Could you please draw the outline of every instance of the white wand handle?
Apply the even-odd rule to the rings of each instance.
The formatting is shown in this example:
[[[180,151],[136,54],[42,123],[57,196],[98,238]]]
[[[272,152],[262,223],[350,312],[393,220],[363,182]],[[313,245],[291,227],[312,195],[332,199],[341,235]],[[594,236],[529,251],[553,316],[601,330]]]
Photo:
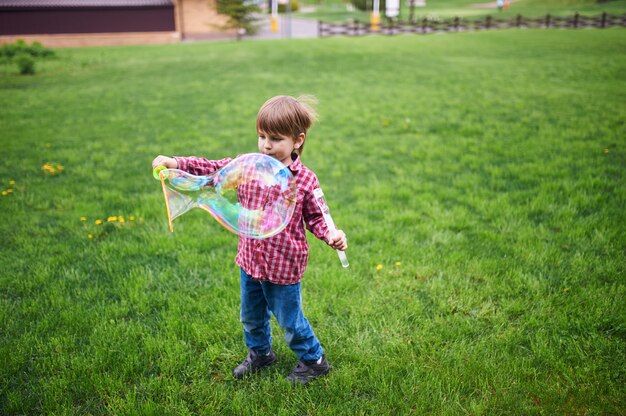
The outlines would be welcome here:
[[[315,200],[318,206],[323,213],[323,217],[329,230],[332,235],[336,234],[337,230],[333,220],[330,214],[329,209],[326,203],[323,192],[320,188],[316,188],[313,192]],[[350,265],[349,264],[347,257],[344,251],[336,250],[339,258],[343,267],[346,268]]]

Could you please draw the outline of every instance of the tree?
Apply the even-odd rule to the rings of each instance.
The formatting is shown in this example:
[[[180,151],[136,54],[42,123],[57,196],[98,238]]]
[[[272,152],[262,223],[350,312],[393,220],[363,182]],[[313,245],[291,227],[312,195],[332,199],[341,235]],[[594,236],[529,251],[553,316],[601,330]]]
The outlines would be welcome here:
[[[254,33],[258,30],[257,23],[260,10],[259,6],[255,2],[248,0],[217,0],[217,9],[218,13],[225,15],[229,17],[228,25],[232,28],[240,29],[244,29],[246,33]]]

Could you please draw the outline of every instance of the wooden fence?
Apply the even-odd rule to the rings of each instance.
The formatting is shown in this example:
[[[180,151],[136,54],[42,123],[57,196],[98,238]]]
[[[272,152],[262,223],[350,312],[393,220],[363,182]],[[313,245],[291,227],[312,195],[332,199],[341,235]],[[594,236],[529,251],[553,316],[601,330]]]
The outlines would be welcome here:
[[[354,20],[342,23],[331,23],[318,21],[318,31],[319,37],[339,36],[357,36],[371,34],[391,35],[409,33],[425,34],[439,32],[453,32],[517,28],[593,28],[626,27],[626,15],[617,16],[604,13],[597,16],[584,16],[577,13],[572,16],[565,17],[548,15],[536,18],[528,18],[518,15],[510,19],[500,19],[487,16],[483,19],[475,20],[467,20],[457,17],[450,19],[431,19],[427,18],[411,21],[403,21],[388,19],[382,22],[378,30],[373,30],[370,23]]]

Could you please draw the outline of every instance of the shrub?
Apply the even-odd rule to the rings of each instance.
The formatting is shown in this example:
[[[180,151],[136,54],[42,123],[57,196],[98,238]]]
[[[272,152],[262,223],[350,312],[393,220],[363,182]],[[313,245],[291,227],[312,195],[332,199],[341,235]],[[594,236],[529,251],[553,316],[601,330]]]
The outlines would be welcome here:
[[[9,59],[11,59],[20,52],[25,49],[25,43],[22,39],[18,39],[15,43],[11,44],[7,44],[3,45],[0,49],[0,55]]]
[[[0,49],[0,57],[5,57],[11,59],[20,54],[27,54],[33,57],[42,57],[44,58],[54,56],[54,52],[50,49],[46,48],[39,42],[33,42],[30,46],[22,39],[18,39],[15,43],[3,45]]]
[[[29,49],[29,52],[32,56],[37,57],[43,57],[43,58],[55,56],[53,50],[46,48],[39,42],[35,41],[36,42],[33,42]]]
[[[21,75],[33,75],[35,72],[35,61],[33,57],[28,54],[20,53],[14,59],[18,66]]]
[[[23,39],[19,39],[14,43],[6,44],[0,47],[0,63],[10,63],[14,62],[17,64],[20,74],[25,75],[31,75],[35,73],[35,59],[52,57],[56,54],[50,49],[46,48],[39,42],[34,42],[29,46]]]

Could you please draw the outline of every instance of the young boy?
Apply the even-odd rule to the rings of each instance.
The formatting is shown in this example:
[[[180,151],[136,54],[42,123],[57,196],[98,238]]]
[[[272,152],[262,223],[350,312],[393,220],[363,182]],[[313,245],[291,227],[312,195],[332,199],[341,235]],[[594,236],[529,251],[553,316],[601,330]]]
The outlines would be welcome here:
[[[331,235],[312,193],[320,186],[316,175],[303,164],[300,159],[309,129],[316,118],[315,112],[303,100],[287,96],[278,96],[270,99],[261,108],[257,116],[258,152],[274,157],[288,167],[295,177],[297,188],[297,200],[294,214],[286,228],[275,236],[262,240],[240,237],[236,261],[240,268],[241,321],[243,325],[246,344],[249,350],[246,359],[233,370],[233,376],[239,379],[275,363],[276,357],[272,349],[272,338],[270,328],[270,318],[272,313],[285,331],[286,342],[300,360],[288,378],[291,382],[304,384],[328,373],[330,367],[324,355],[324,351],[302,309],[301,281],[308,261],[308,245],[305,235],[305,227],[335,250],[347,250],[346,235],[340,229]],[[229,163],[232,159],[212,160],[194,157],[171,157],[159,156],[153,160],[153,168],[160,165],[183,170],[196,175],[208,175]]]

